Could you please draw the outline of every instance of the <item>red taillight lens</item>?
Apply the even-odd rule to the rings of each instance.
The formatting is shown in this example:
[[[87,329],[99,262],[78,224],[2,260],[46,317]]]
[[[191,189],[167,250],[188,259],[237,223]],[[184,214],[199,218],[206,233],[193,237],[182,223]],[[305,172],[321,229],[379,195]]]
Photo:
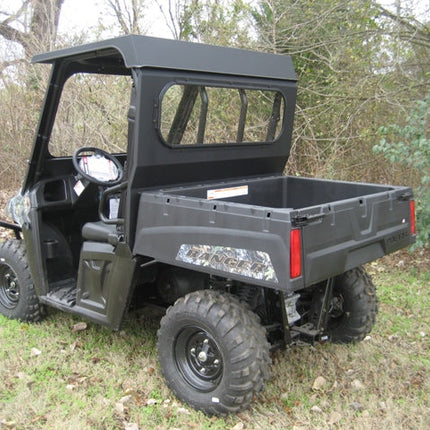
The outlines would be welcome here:
[[[296,278],[301,276],[302,268],[301,245],[301,233],[299,229],[295,229],[290,231],[290,278]]]
[[[416,233],[416,227],[415,208],[415,204],[414,200],[411,200],[410,203],[410,227],[411,235],[415,235]]]

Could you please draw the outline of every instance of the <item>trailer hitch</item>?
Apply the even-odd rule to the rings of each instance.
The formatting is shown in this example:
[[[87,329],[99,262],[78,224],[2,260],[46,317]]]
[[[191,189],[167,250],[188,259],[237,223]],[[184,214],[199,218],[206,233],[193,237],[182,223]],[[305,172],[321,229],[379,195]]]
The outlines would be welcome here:
[[[289,327],[287,323],[285,327],[285,344],[302,342],[312,344],[315,342],[324,342],[328,340],[328,335],[326,334],[328,318],[331,310],[331,305],[333,296],[334,282],[334,278],[329,278],[326,283],[323,297],[322,298],[321,306],[317,322],[308,322],[299,326],[295,325]],[[284,311],[284,320],[287,319],[287,311]]]

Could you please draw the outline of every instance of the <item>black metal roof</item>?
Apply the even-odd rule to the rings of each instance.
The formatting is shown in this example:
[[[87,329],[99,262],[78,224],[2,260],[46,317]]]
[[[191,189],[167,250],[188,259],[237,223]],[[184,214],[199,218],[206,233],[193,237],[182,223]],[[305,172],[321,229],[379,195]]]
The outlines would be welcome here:
[[[64,61],[72,62],[76,64],[109,65],[116,64],[128,69],[145,67],[194,71],[269,78],[296,81],[296,76],[291,57],[284,55],[278,55],[232,48],[136,35],[125,36],[36,55],[33,59],[32,63],[52,63]]]

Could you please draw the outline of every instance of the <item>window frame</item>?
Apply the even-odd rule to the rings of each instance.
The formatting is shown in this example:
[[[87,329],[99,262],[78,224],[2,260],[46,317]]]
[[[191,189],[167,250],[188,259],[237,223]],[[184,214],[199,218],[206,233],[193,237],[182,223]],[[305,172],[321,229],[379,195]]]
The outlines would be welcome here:
[[[49,136],[46,140],[46,158],[51,160],[54,159],[71,159],[75,151],[65,155],[59,155],[51,150],[56,144],[52,142],[53,134],[55,140],[55,128],[59,119],[61,107],[67,90],[67,86],[72,79],[78,79],[80,75],[85,76],[96,76],[119,77],[129,78],[130,81],[127,104],[127,111],[130,106],[130,96],[135,80],[134,76],[131,72],[127,73],[110,72],[105,70],[100,71],[86,70],[75,70],[67,75],[62,83],[60,91],[55,106],[55,110],[52,121],[52,126],[50,129]],[[128,138],[128,131],[127,129],[126,134],[125,150],[120,152],[116,151],[109,151],[112,155],[119,156],[123,156],[127,154],[129,145]],[[125,117],[127,123],[127,112],[125,112],[124,119]]]
[[[189,78],[171,79],[164,85],[159,93],[158,99],[154,103],[154,125],[161,142],[168,147],[172,149],[184,149],[216,147],[226,147],[228,148],[246,146],[244,147],[254,147],[258,145],[274,145],[280,140],[285,131],[287,116],[287,101],[286,93],[281,86],[275,85],[259,85],[243,83],[238,80],[230,79],[223,81],[208,79],[202,79],[191,77]],[[280,128],[274,139],[269,141],[258,141],[226,142],[204,143],[186,143],[174,144],[168,143],[162,132],[162,102],[168,90],[175,85],[181,86],[194,85],[199,87],[203,87],[227,89],[232,89],[238,91],[242,90],[265,91],[269,91],[275,94],[280,94],[283,102],[279,121],[281,121]]]

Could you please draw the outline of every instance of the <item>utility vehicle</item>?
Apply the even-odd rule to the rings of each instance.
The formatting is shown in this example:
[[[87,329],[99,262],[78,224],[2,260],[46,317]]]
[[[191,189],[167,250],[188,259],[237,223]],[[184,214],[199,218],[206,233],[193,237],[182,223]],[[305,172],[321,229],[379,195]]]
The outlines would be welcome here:
[[[146,302],[167,308],[158,332],[159,362],[167,383],[180,400],[209,414],[227,414],[247,407],[269,378],[270,350],[296,342],[354,342],[362,340],[374,326],[377,307],[375,287],[361,265],[414,243],[415,234],[413,193],[409,187],[335,181],[282,175],[290,152],[297,85],[292,59],[287,56],[131,35],[34,56],[33,62],[51,64],[51,74],[25,180],[19,194],[8,204],[13,221],[1,221],[1,226],[14,230],[17,240],[8,240],[0,245],[0,312],[8,317],[35,322],[42,317],[44,306],[52,306],[118,330],[128,309]]]

